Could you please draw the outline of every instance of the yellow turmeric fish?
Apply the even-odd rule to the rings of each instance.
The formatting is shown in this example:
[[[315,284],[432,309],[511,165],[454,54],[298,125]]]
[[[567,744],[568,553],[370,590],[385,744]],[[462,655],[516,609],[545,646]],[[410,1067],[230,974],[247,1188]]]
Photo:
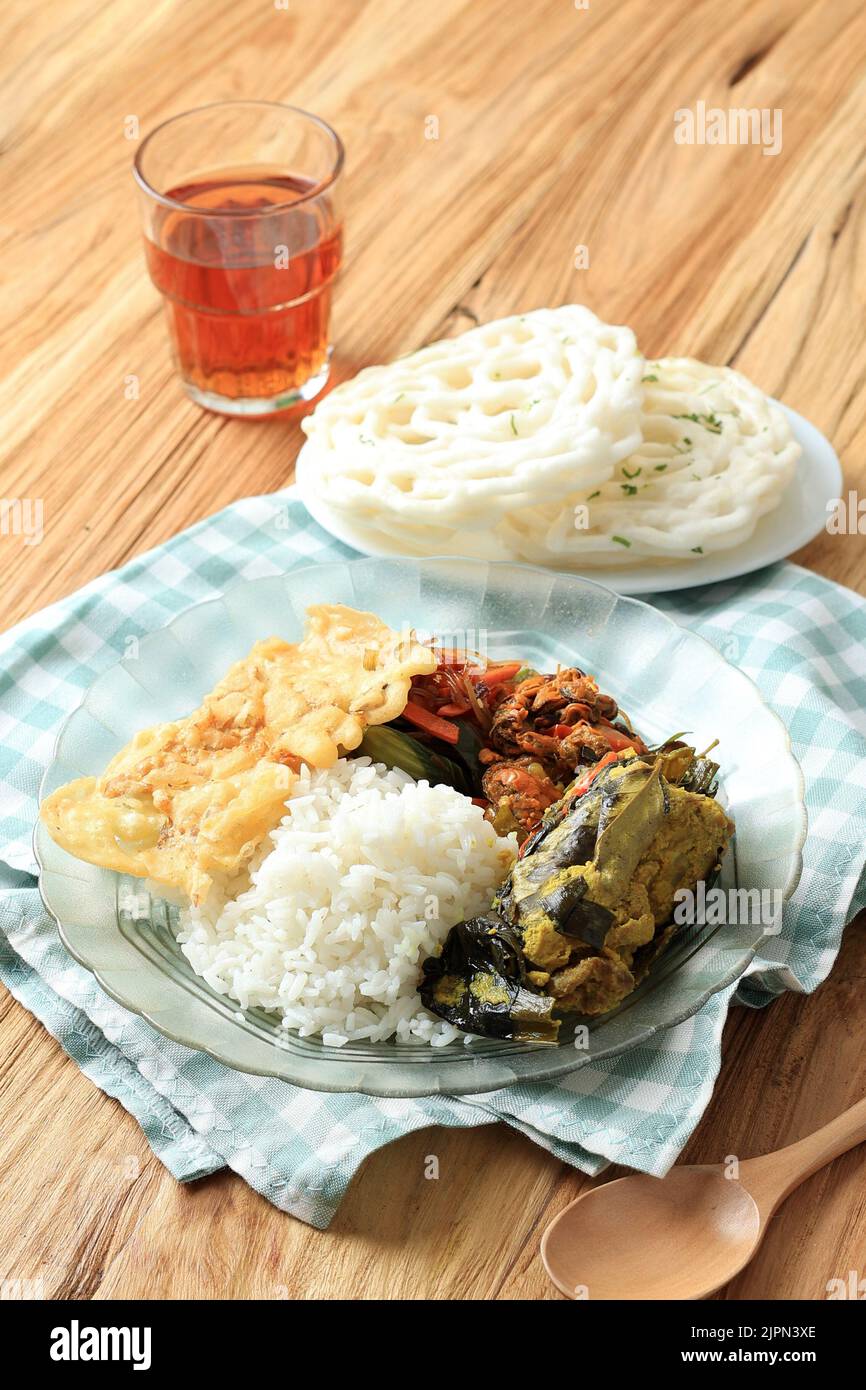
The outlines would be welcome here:
[[[607,1013],[632,992],[674,934],[673,912],[679,891],[714,879],[735,826],[715,799],[717,764],[675,739],[664,745],[643,755],[625,749],[584,770],[531,834],[487,913],[452,926],[440,953],[425,960],[420,994],[427,1008],[469,1032],[533,1042],[556,1042],[563,1014],[591,1016]]]

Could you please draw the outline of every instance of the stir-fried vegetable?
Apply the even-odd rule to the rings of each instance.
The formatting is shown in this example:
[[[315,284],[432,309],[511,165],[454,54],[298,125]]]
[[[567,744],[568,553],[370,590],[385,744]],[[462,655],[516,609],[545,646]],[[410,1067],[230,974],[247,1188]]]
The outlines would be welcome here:
[[[452,786],[467,795],[473,795],[473,784],[462,762],[445,756],[406,733],[387,725],[368,727],[357,752],[389,767],[403,770],[416,781],[427,780],[431,785],[442,784]]]
[[[389,726],[407,740],[456,764],[469,794],[487,802],[489,817],[502,833],[515,829],[523,838],[583,767],[604,764],[609,756],[626,751],[645,753],[646,747],[612,697],[601,693],[594,679],[576,668],[560,669],[553,675],[540,674],[516,660],[487,661],[477,653],[450,648],[440,651],[436,671],[413,678],[409,699],[400,717]],[[406,751],[405,743],[389,750],[397,765],[425,763],[424,756]],[[443,780],[443,768],[428,759],[426,777]]]

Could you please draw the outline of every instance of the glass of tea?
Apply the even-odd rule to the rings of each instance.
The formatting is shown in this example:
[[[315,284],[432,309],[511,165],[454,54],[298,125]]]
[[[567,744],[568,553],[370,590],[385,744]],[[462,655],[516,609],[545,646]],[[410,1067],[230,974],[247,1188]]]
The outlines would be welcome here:
[[[222,413],[247,417],[269,415],[313,398],[327,382],[330,352],[329,325],[333,285],[342,259],[342,221],[337,193],[345,154],[339,137],[324,121],[299,109],[273,102],[231,101],[195,109],[165,121],[142,141],[134,162],[150,276],[164,298],[174,356],[187,394],[201,406]]]

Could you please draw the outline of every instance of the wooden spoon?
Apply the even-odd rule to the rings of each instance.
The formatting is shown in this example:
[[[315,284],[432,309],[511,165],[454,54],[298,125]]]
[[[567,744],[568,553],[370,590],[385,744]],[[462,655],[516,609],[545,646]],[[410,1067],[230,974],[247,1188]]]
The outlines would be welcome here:
[[[550,1279],[568,1298],[599,1300],[687,1300],[705,1297],[729,1281],[752,1259],[779,1204],[805,1179],[839,1155],[866,1140],[866,1098],[811,1135],[774,1153],[740,1162],[737,1175],[727,1176],[727,1165],[675,1166],[663,1180],[645,1175],[629,1176],[592,1189],[565,1208],[546,1229],[541,1244],[541,1257]]]

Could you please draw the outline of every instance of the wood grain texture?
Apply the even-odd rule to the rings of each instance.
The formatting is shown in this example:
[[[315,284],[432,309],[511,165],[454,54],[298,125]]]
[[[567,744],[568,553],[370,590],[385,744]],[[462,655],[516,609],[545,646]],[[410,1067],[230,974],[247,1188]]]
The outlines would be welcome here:
[[[0,493],[44,499],[46,537],[37,548],[2,536],[4,627],[242,495],[270,491],[290,481],[300,436],[296,418],[251,425],[203,414],[181,394],[170,362],[160,307],[143,269],[124,120],[136,115],[142,131],[183,108],[228,97],[265,96],[313,108],[336,126],[347,144],[347,258],[335,309],[336,377],[500,314],[578,299],[609,320],[632,323],[647,353],[689,353],[736,366],[809,417],[836,443],[851,489],[866,489],[866,336],[863,332],[866,195],[866,13],[860,0],[616,0],[592,0],[585,11],[564,0],[375,0],[290,0],[286,11],[264,0],[193,0],[144,6],[129,0],[70,0],[60,8],[12,0],[3,13],[0,389]],[[588,1181],[504,1127],[416,1133],[365,1163],[329,1232],[320,1234],[270,1208],[231,1173],[182,1189],[155,1161],[134,1120],[82,1076],[40,1025],[5,994],[0,1002],[0,1245],[7,1276],[43,1279],[48,1297],[554,1298],[537,1256],[540,1231]],[[726,1027],[721,1078],[684,1159],[709,1162],[766,1151],[803,1135],[866,1093],[866,947],[862,924],[850,930],[833,976],[812,998],[785,997],[764,1012],[734,1011]],[[781,1209],[756,1260],[720,1297],[823,1298],[828,1280],[866,1266],[866,1153],[855,1150],[812,1178]],[[782,109],[784,149],[772,159],[755,147],[680,147],[673,142],[674,110],[706,103]],[[822,535],[795,558],[821,573],[866,592],[864,537]],[[428,1154],[439,1157],[439,1181],[423,1178]],[[574,268],[578,245],[589,247],[590,269]],[[439,140],[425,140],[425,118],[438,117]],[[138,378],[138,399],[127,399],[127,378]]]

